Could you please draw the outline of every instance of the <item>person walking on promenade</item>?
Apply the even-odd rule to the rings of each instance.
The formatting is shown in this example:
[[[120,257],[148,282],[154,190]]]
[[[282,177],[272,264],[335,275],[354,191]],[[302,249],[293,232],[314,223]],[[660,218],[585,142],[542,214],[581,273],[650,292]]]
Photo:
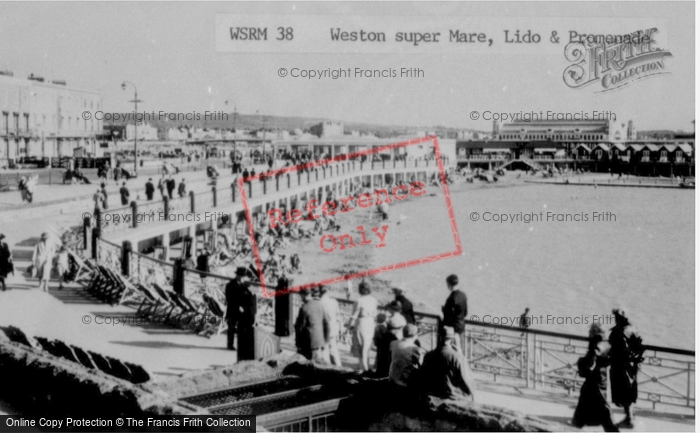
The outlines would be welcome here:
[[[407,324],[415,324],[416,322],[415,315],[412,302],[406,298],[404,288],[396,287],[392,289],[395,295],[395,301],[401,305],[401,313],[406,320]]]
[[[126,182],[123,182],[121,187],[119,191],[121,199],[121,204],[124,206],[128,206],[129,202],[129,198],[130,194],[128,189],[126,186]]]
[[[610,407],[607,401],[607,368],[610,363],[610,345],[605,340],[605,331],[597,324],[592,324],[589,333],[589,343],[586,355],[578,360],[578,374],[585,379],[580,391],[579,399],[571,423],[574,427],[593,426],[602,425],[606,432],[614,432],[619,430],[612,421]]]
[[[184,177],[178,187],[178,194],[180,198],[181,198],[185,197],[186,193],[186,187],[185,180]]]
[[[169,199],[173,199],[173,193],[176,187],[176,181],[170,176],[167,181],[166,184]]]
[[[94,211],[95,215],[98,211],[102,211],[104,208],[104,196],[101,190],[102,189],[97,189],[95,194],[93,196],[93,200],[95,204],[94,209]]]
[[[417,340],[418,328],[413,324],[408,324],[403,330],[404,339],[392,342],[390,346],[391,361],[389,375],[389,379],[391,383],[403,390],[407,389],[412,385],[416,375],[423,361],[426,351],[417,344]]]
[[[145,185],[145,192],[147,200],[149,201],[153,199],[153,195],[155,191],[155,190],[154,186],[152,182],[152,178],[149,178],[146,184]]]
[[[300,292],[303,304],[300,308],[295,325],[295,329],[296,345],[298,353],[315,363],[326,364],[326,356],[325,352],[330,333],[330,320],[318,296],[318,288],[313,288],[310,292],[307,290]]]
[[[643,354],[644,350],[641,337],[629,322],[627,311],[623,308],[613,309],[616,324],[611,330],[608,340],[610,344],[610,374],[612,402],[618,406],[623,408],[625,412],[625,419],[617,426],[625,428],[634,428],[632,404],[636,402],[638,394],[637,377],[639,366],[644,361]]]
[[[320,286],[319,289],[321,295],[320,299],[324,309],[325,314],[328,316],[329,324],[328,351],[326,351],[327,356],[326,363],[341,367],[342,365],[338,347],[338,340],[340,335],[341,321],[340,311],[338,301],[330,295],[330,289],[326,286]]]
[[[442,324],[447,327],[451,327],[456,334],[455,341],[458,348],[460,348],[465,326],[464,321],[467,315],[467,295],[457,287],[459,283],[457,275],[451,274],[446,278],[447,287],[450,293],[442,309]]]
[[[226,318],[228,327],[227,330],[227,350],[237,350],[234,346],[234,339],[237,331],[239,335],[238,343],[240,349],[241,343],[246,341],[246,338],[241,339],[242,333],[249,333],[255,321],[255,317],[257,310],[257,301],[254,294],[250,291],[246,269],[242,267],[237,267],[235,274],[235,278],[228,283],[225,288],[225,295],[227,303]]]
[[[352,354],[360,358],[361,372],[366,372],[370,371],[369,362],[369,356],[372,345],[375,328],[375,317],[377,316],[378,302],[371,294],[371,290],[368,284],[363,280],[358,287],[360,296],[357,301],[353,314],[350,319],[350,328],[353,332]]]
[[[55,248],[53,244],[49,239],[48,232],[43,232],[40,240],[35,247],[33,252],[32,263],[36,270],[36,274],[40,281],[39,288],[46,292],[49,291],[48,286],[53,258],[55,254]]]
[[[101,185],[101,189],[100,189],[103,196],[103,206],[106,211],[108,208],[108,195],[105,182],[102,182]]]
[[[452,327],[445,327],[441,329],[438,347],[425,355],[423,364],[419,370],[417,383],[423,395],[452,400],[469,398],[474,401],[475,391],[475,382],[467,361],[463,354],[458,350],[454,341],[457,335]]]
[[[520,317],[519,322],[519,326],[523,331],[520,336],[524,336],[526,332],[525,331],[530,325],[530,319],[528,315],[530,310],[529,307],[526,307],[524,312]]]
[[[6,285],[5,280],[10,273],[14,273],[14,268],[11,251],[8,245],[4,240],[6,235],[0,233],[0,283],[2,286],[2,292],[6,291]]]
[[[158,185],[157,187],[161,194],[161,198],[163,199],[166,197],[167,185],[167,180],[165,176],[165,174],[163,174],[161,178],[162,179],[159,179]]]

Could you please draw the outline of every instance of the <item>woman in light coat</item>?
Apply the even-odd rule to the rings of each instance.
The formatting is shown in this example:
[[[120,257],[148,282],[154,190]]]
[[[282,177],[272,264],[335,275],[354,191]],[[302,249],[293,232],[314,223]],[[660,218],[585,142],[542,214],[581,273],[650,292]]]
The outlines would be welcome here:
[[[33,255],[32,262],[36,270],[36,274],[40,281],[39,288],[47,292],[49,291],[48,284],[50,277],[53,259],[55,252],[55,246],[48,238],[48,233],[44,232],[41,236],[41,240],[35,247]]]

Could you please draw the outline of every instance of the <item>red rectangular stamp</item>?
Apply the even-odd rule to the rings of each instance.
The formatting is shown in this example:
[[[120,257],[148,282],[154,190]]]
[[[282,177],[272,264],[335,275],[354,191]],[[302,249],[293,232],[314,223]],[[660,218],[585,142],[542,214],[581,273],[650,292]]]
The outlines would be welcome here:
[[[384,273],[461,255],[463,250],[458,230],[438,138],[431,136],[377,147],[315,161],[273,170],[237,180],[244,208],[252,250],[263,296],[270,297]],[[357,163],[364,159],[365,169],[359,168],[327,181],[338,186],[339,182],[350,181],[351,189],[328,191],[322,204],[315,191],[323,191],[323,183],[299,186],[300,192],[315,188],[313,195],[306,195],[305,205],[290,205],[288,209],[266,209],[257,232],[244,184],[258,180],[263,176],[271,178],[282,174],[327,167],[353,160]],[[295,285],[292,277],[289,288],[283,290],[269,289],[266,284],[265,266],[276,254],[271,247],[267,260],[263,260],[260,241],[264,231],[300,240],[303,254],[315,254],[318,263],[331,258],[345,264],[346,260],[358,260],[358,251],[364,251],[361,261],[369,264],[366,269],[353,269],[318,278]],[[446,227],[429,246],[407,247],[406,239],[426,224],[434,224]],[[387,153],[400,161],[369,170],[371,161]],[[341,227],[341,223],[353,227],[350,233]],[[422,150],[431,146],[432,152]],[[378,185],[374,185],[374,179],[379,179]],[[369,177],[370,182],[362,182]]]

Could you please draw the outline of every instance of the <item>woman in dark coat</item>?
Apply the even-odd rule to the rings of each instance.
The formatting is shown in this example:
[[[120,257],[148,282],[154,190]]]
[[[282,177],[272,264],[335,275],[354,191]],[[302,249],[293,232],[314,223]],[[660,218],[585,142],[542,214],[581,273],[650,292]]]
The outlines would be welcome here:
[[[14,268],[12,260],[11,252],[8,245],[4,240],[5,236],[4,234],[0,234],[0,283],[2,286],[2,291],[6,291],[5,279],[9,273],[14,273]]]
[[[642,340],[629,322],[626,310],[622,308],[613,310],[616,324],[612,329],[608,340],[611,346],[610,355],[610,365],[611,397],[614,404],[623,408],[626,416],[619,426],[627,428],[633,428],[633,420],[632,405],[636,402],[638,394],[637,377],[639,365],[644,361]]]
[[[584,384],[581,388],[579,399],[571,424],[579,428],[589,425],[602,425],[605,431],[619,431],[612,421],[610,407],[606,399],[607,377],[607,367],[609,363],[609,356],[610,346],[605,340],[605,331],[597,324],[593,324],[590,329],[588,350],[585,356],[579,359],[578,364],[579,375],[585,378]]]

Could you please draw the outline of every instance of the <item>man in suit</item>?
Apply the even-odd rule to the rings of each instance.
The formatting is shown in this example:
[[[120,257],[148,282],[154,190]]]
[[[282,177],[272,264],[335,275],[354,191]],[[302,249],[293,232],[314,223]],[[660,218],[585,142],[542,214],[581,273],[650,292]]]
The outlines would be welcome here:
[[[313,288],[311,293],[307,290],[300,292],[303,304],[299,311],[295,327],[296,344],[298,352],[315,363],[325,364],[327,358],[325,354],[330,335],[330,320],[324,309],[323,305],[319,299],[319,292],[318,288]]]
[[[456,334],[454,340],[457,347],[461,348],[461,342],[465,328],[464,322],[467,314],[467,295],[457,287],[459,282],[457,275],[451,274],[446,278],[447,287],[450,293],[442,309],[442,322],[444,326],[451,327]]]
[[[227,337],[227,348],[230,350],[236,350],[234,346],[234,337],[238,332],[238,346],[240,359],[252,359],[254,350],[253,344],[254,340],[254,329],[257,311],[257,298],[250,290],[247,272],[244,267],[237,267],[235,278],[226,285],[225,289],[225,293],[227,304],[226,319],[228,324]]]
[[[145,192],[146,196],[149,201],[153,199],[153,195],[155,191],[155,188],[152,182],[152,178],[149,178],[148,181],[145,186]]]
[[[186,188],[185,179],[183,178],[181,183],[179,184],[178,189],[178,194],[181,198],[185,196],[186,194]]]
[[[173,193],[176,187],[176,181],[170,177],[169,177],[166,183],[168,195],[169,199],[173,199]]]
[[[129,198],[130,194],[128,189],[126,186],[126,182],[123,182],[122,186],[119,191],[121,199],[121,204],[126,207],[129,203]]]

